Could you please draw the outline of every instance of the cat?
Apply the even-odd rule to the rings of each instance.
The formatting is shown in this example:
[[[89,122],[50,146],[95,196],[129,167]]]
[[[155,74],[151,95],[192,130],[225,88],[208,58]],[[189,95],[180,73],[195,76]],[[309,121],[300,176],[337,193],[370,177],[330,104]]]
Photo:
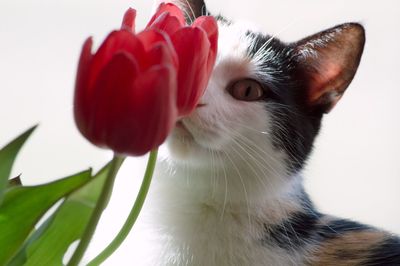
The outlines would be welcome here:
[[[302,185],[302,170],[313,148],[313,143],[319,131],[322,117],[330,111],[343,95],[356,73],[363,51],[365,40],[364,28],[358,23],[347,23],[326,30],[293,43],[283,43],[278,39],[229,20],[219,15],[217,19],[219,26],[219,47],[217,61],[206,91],[194,113],[178,122],[166,144],[165,156],[159,161],[147,203],[160,250],[152,252],[158,256],[151,265],[239,266],[278,265],[400,265],[400,238],[385,231],[352,221],[323,214],[316,209]],[[196,17],[209,14],[202,0],[171,0],[184,10],[189,23]]]

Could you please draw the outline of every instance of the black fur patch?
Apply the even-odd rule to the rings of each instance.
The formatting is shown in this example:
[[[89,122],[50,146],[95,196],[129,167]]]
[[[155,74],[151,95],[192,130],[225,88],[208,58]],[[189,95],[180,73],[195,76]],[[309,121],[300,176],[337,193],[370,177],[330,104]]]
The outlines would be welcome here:
[[[278,245],[280,248],[288,250],[297,250],[313,238],[314,234],[318,227],[318,222],[319,218],[320,218],[318,214],[311,213],[297,212],[288,219],[282,223],[278,225],[270,226],[265,225],[266,235],[262,241],[264,245]]]
[[[272,225],[264,225],[265,229],[265,236],[262,240],[263,245],[267,245],[278,246],[283,249],[295,251],[299,249],[312,239],[314,239],[315,233],[319,227],[318,223],[322,215],[316,211],[308,195],[305,191],[301,191],[300,198],[298,199],[302,204],[302,209],[305,211],[297,211],[280,224]]]
[[[334,220],[329,223],[325,225],[321,225],[321,226],[317,232],[320,239],[324,241],[325,240],[327,240],[339,237],[344,234],[351,232],[363,231],[371,229],[371,228],[365,225],[355,222],[349,220],[341,219],[336,219],[338,220]]]
[[[186,0],[184,3],[186,7],[186,10],[185,15],[187,23],[190,24],[197,18],[203,15],[209,15],[209,13],[203,0]]]
[[[291,251],[300,249],[308,243],[318,244],[334,238],[338,238],[347,233],[368,230],[373,230],[369,227],[359,223],[343,219],[334,220],[326,224],[322,223],[321,220],[324,216],[316,211],[314,209],[306,194],[305,194],[303,202],[305,211],[292,214],[288,219],[277,225],[265,225],[265,236],[262,240],[263,245],[276,245],[283,249]],[[345,256],[350,256],[344,251],[342,255]]]
[[[215,16],[214,16],[217,21],[225,25],[230,25],[233,23],[225,17],[220,14],[219,14]]]
[[[302,168],[312,149],[314,140],[318,133],[320,128],[322,113],[310,113],[305,107],[305,95],[307,95],[303,82],[303,77],[297,77],[296,66],[296,62],[293,60],[292,47],[270,36],[248,32],[247,35],[253,39],[254,43],[248,50],[248,56],[253,59],[259,50],[268,51],[269,55],[265,59],[260,66],[258,70],[260,73],[258,80],[268,92],[268,97],[265,99],[267,111],[272,114],[272,139],[276,148],[284,150],[289,158],[287,162],[289,170],[293,172],[297,172]]]
[[[400,266],[400,239],[396,237],[391,237],[384,241],[372,250],[367,258],[365,265],[368,266],[379,266],[383,265],[388,266]]]

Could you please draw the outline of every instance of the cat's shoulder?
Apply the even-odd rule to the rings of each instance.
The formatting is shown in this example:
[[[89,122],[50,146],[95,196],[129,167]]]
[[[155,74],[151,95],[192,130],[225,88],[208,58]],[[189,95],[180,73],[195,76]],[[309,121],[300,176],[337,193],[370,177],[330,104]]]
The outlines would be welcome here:
[[[310,261],[310,265],[316,266],[343,265],[349,266],[354,265],[373,266],[384,265],[391,266],[400,265],[400,238],[392,234],[382,230],[356,222],[350,220],[342,219],[326,216],[322,216],[319,221],[319,225],[316,229],[316,244],[311,252]]]

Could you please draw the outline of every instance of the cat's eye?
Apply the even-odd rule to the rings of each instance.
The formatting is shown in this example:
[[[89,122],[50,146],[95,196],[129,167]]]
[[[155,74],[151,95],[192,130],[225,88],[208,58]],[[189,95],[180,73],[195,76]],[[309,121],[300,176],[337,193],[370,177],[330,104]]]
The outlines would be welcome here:
[[[262,86],[256,81],[252,79],[244,79],[233,82],[228,88],[228,92],[236,99],[242,101],[255,101],[260,100],[265,97],[264,96],[265,92]]]

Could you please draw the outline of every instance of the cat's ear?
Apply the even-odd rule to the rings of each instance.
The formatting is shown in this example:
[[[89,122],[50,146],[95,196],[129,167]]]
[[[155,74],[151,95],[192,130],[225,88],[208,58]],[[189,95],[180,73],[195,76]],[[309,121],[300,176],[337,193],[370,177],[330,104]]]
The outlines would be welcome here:
[[[204,0],[156,0],[155,3],[155,7],[158,7],[159,4],[164,3],[172,3],[178,6],[184,11],[187,22],[190,24],[198,17],[205,15],[209,15],[209,13],[207,10]]]
[[[304,79],[307,92],[307,96],[306,100],[309,107],[327,114],[340,99],[352,80],[357,70],[363,50],[365,41],[365,33],[364,29],[360,24],[352,23],[337,26],[304,39],[296,43],[294,47],[294,53],[301,79]]]

